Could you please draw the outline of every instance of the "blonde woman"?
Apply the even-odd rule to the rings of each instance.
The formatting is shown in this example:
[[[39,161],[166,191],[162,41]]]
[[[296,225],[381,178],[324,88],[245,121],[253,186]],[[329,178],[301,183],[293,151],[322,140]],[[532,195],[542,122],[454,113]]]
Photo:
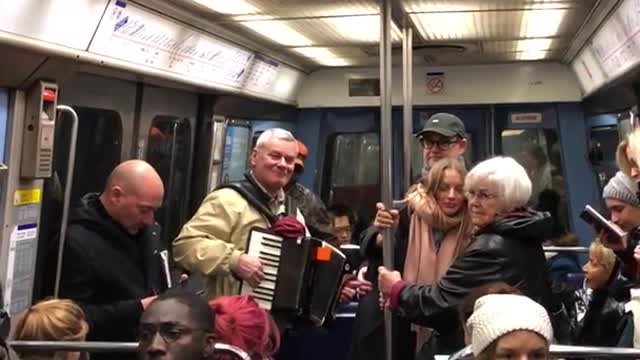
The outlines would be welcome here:
[[[53,299],[40,302],[30,308],[18,322],[15,331],[15,339],[22,341],[84,341],[88,332],[89,327],[85,319],[85,315],[80,307],[70,300]],[[18,353],[21,360],[71,360],[88,359],[88,354],[77,352],[54,352],[32,351],[22,351]]]
[[[464,179],[466,171],[461,161],[450,159],[442,159],[435,163],[428,174],[421,183],[411,188],[406,197],[408,204],[408,211],[400,214],[379,209],[374,225],[364,234],[361,248],[365,249],[369,264],[367,278],[374,282],[374,289],[361,300],[357,315],[351,352],[351,359],[381,359],[384,355],[384,335],[383,316],[378,304],[377,275],[377,268],[381,263],[381,239],[379,235],[385,227],[397,227],[395,246],[395,264],[407,281],[419,285],[433,285],[444,275],[449,267],[466,248],[470,234],[471,224],[467,212],[464,194]],[[415,351],[424,349],[430,351],[436,343],[426,343],[432,337],[430,329],[398,321],[399,327],[397,334],[396,358],[413,358]],[[443,327],[438,329],[439,333],[437,346],[440,353],[456,351],[462,345],[454,315],[453,322],[445,322]]]
[[[640,179],[640,169],[638,165],[640,164],[640,128],[632,131],[618,146],[616,156],[618,166],[623,173],[633,179],[637,183]]]

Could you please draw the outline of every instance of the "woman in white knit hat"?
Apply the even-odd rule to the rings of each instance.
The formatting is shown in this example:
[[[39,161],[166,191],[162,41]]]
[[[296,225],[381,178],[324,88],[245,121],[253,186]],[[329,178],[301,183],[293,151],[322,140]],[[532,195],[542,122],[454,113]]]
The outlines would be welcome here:
[[[512,359],[525,360],[540,360],[549,359],[549,346],[553,336],[553,332],[550,320],[546,310],[536,302],[525,296],[506,294],[492,294],[481,297],[477,300],[474,307],[474,311],[467,323],[467,328],[471,335],[471,348],[476,360]]]

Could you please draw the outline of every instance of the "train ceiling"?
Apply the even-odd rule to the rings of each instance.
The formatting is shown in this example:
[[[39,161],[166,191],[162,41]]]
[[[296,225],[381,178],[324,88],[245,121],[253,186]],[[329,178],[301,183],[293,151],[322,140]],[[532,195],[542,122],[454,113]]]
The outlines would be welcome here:
[[[400,64],[402,21],[414,28],[414,63],[432,65],[482,64],[521,61],[566,61],[567,52],[600,1],[592,0],[403,0],[394,2],[392,37],[394,49],[394,64]],[[276,51],[284,52],[310,67],[371,66],[378,65],[379,1],[373,0],[173,0],[175,4],[207,21],[231,30],[242,36],[257,40]]]

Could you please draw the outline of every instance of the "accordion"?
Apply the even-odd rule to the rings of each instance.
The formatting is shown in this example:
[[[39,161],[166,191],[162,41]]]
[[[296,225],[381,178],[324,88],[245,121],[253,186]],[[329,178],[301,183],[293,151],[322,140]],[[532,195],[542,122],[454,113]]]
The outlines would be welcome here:
[[[247,254],[257,257],[262,262],[265,278],[256,288],[252,288],[247,282],[241,282],[241,295],[251,295],[263,309],[271,311],[284,312],[306,320],[310,320],[315,326],[323,326],[326,320],[334,318],[338,294],[347,265],[347,258],[341,251],[328,243],[315,238],[285,239],[268,230],[260,228],[253,228],[250,232],[246,249]]]

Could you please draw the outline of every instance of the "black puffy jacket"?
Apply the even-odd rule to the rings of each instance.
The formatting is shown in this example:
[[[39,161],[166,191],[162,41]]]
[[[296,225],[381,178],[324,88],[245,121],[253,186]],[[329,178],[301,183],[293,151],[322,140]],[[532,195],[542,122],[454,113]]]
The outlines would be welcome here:
[[[525,295],[543,305],[549,311],[561,307],[560,304],[552,304],[550,283],[548,277],[545,258],[541,244],[551,230],[552,220],[548,214],[529,210],[522,210],[513,213],[502,219],[478,231],[465,253],[456,260],[438,283],[432,286],[424,286],[408,285],[399,292],[397,313],[411,322],[431,327],[441,332],[450,332],[450,327],[460,325],[453,321],[442,321],[442,314],[458,307],[471,289],[493,282],[502,281],[518,289]]]
[[[136,340],[136,332],[143,309],[140,300],[146,297],[159,294],[167,289],[169,280],[168,273],[168,264],[163,258],[168,259],[166,247],[160,240],[160,228],[157,224],[140,231],[138,235],[132,236],[110,217],[100,202],[98,194],[92,193],[84,196],[77,207],[71,213],[67,229],[60,287],[60,297],[73,300],[79,304],[85,313],[90,329],[87,340],[128,342]],[[134,359],[134,354],[93,354],[91,359]],[[55,260],[48,266],[55,274]]]
[[[559,332],[557,337],[558,341],[575,345],[616,347],[621,336],[620,326],[625,315],[625,305],[629,300],[630,296],[629,289],[631,285],[630,281],[620,274],[616,266],[606,286],[600,289],[592,290],[585,287],[575,290],[561,284],[554,283],[553,288],[554,295],[561,297],[567,313],[567,320],[568,329],[563,338]]]

